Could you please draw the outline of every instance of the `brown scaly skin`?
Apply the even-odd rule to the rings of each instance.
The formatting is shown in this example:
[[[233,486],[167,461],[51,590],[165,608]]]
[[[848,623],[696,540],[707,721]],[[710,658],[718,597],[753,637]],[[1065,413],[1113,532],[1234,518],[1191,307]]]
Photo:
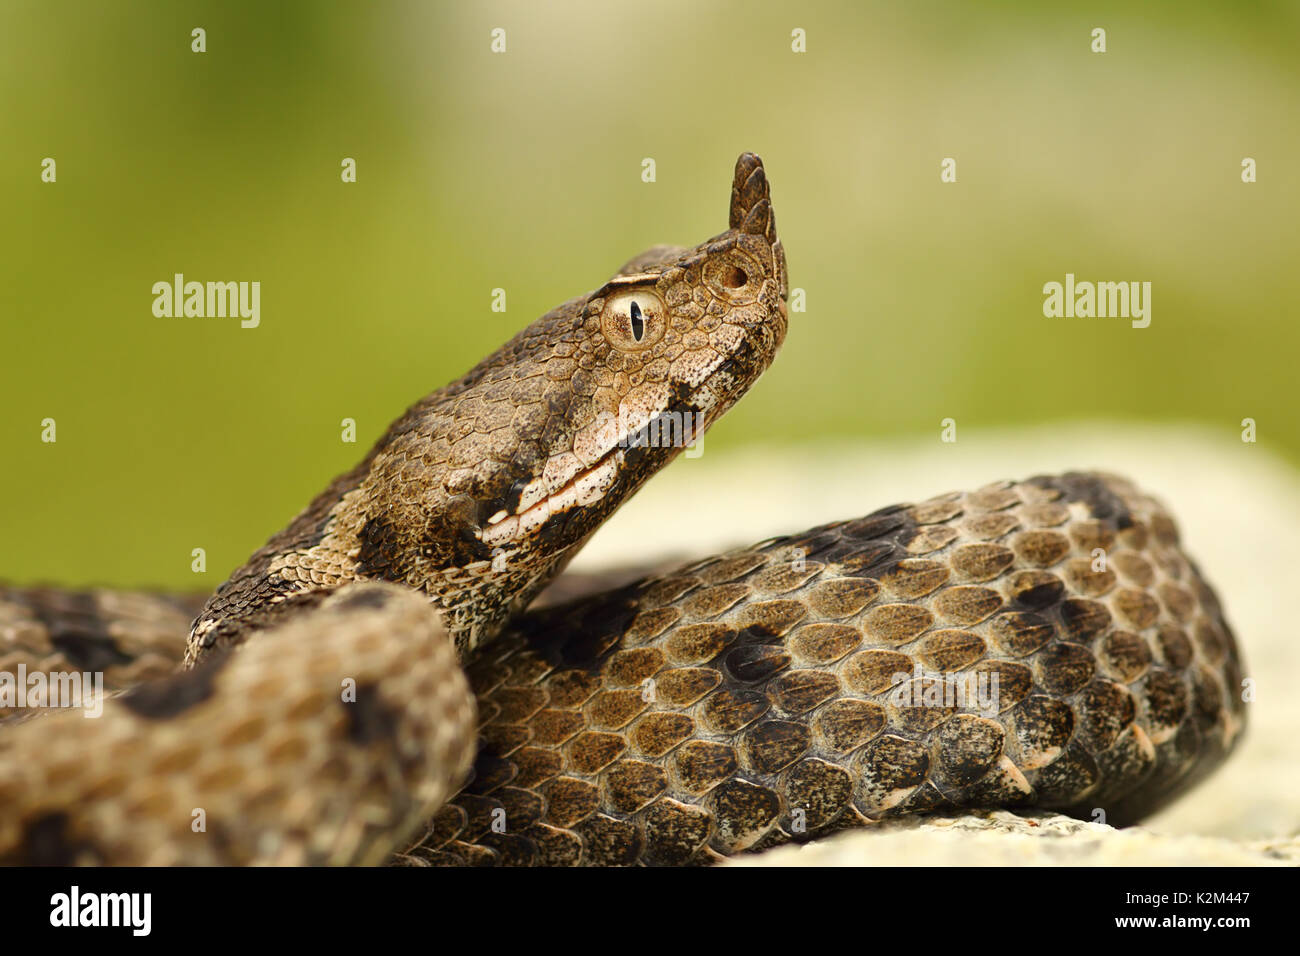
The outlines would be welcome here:
[[[188,665],[352,581],[379,578],[420,590],[444,611],[462,658],[536,595],[601,523],[650,476],[682,451],[682,440],[661,440],[657,447],[619,447],[621,441],[655,416],[689,416],[707,427],[729,408],[770,364],[786,333],[786,269],[761,160],[744,153],[735,166],[728,230],[690,250],[661,246],[639,255],[597,291],[571,300],[543,316],[460,379],[422,399],[392,425],[361,464],[335,481],[217,589],[195,622],[186,655]],[[548,517],[537,502],[576,481],[579,500],[562,502]]]
[[[98,718],[86,719],[80,710],[60,710],[0,731],[0,865],[132,865],[361,864],[381,862],[399,838],[420,825],[463,779],[473,755],[474,704],[443,625],[426,600],[408,589],[368,581],[342,589],[313,610],[268,630],[234,654],[216,655],[204,666],[140,685],[125,695],[105,702]]]
[[[1222,762],[1244,729],[1240,659],[1216,597],[1181,550],[1173,521],[1160,506],[1121,478],[1069,474],[945,496],[720,555],[603,595],[524,615],[468,671],[478,698],[481,744],[474,780],[434,817],[428,836],[402,859],[413,864],[692,864],[824,835],[892,815],[959,808],[1041,806],[1120,824],[1134,821],[1193,785]],[[995,706],[987,709],[932,695],[971,677],[998,678]]]
[[[29,672],[89,672],[101,674],[105,691],[119,691],[142,682],[164,677],[174,670],[184,651],[184,637],[207,595],[169,595],[105,590],[67,591],[39,587],[19,588],[0,585],[0,673],[16,674],[20,664]],[[23,714],[23,708],[6,707],[0,699],[0,721]]]
[[[1211,589],[1181,549],[1174,522],[1158,503],[1114,476],[1066,475],[948,495],[711,557],[664,575],[526,615],[476,655],[468,675],[477,691],[481,747],[473,781],[433,818],[426,837],[399,859],[407,863],[703,863],[904,813],[986,806],[1043,806],[1123,824],[1150,812],[1215,770],[1240,738],[1245,718],[1237,644]],[[367,862],[450,792],[469,764],[474,710],[432,608],[405,588],[363,583],[214,663],[108,703],[101,721],[56,714],[0,736],[0,862]],[[88,633],[91,598],[9,590],[0,601],[8,661],[25,651],[48,664],[75,633],[80,654],[130,651],[129,634]],[[924,697],[972,675],[999,679],[995,713]],[[115,630],[149,619],[150,598],[97,595]],[[286,782],[302,801],[291,818],[273,797]],[[360,707],[337,700],[340,677],[358,682]],[[190,831],[191,806],[210,813],[205,835]],[[904,686],[920,692],[919,703],[897,697]],[[166,618],[178,613],[172,602],[155,599]]]

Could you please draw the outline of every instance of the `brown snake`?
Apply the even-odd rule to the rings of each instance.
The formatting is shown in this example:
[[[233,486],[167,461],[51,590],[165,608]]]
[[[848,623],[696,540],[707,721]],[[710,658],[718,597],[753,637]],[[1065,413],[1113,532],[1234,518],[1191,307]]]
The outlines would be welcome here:
[[[1003,484],[898,507],[702,560],[672,573],[526,613],[525,608],[621,502],[736,401],[770,364],[786,333],[787,275],[762,162],[747,153],[736,163],[728,230],[692,249],[657,247],[631,261],[603,286],[544,315],[466,375],[411,406],[355,469],[337,479],[198,608],[179,598],[0,587],[0,673],[100,671],[115,696],[97,719],[32,707],[0,730],[0,860],[10,863],[376,863],[393,857],[404,863],[685,864],[815,837],[896,814],[950,808],[1036,805],[1131,822],[1187,788],[1223,760],[1244,727],[1237,648],[1214,595],[1181,549],[1172,519],[1123,479],[1082,473]],[[168,676],[186,621],[196,611],[181,671]]]

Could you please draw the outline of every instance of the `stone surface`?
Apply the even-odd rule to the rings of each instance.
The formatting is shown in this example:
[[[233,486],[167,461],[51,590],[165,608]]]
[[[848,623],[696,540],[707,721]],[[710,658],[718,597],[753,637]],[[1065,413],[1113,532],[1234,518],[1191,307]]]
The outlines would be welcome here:
[[[799,846],[782,847],[757,855],[741,856],[726,863],[731,866],[909,866],[913,865],[972,866],[1022,866],[1063,864],[1077,866],[1237,866],[1300,864],[1300,838],[1248,841],[1219,837],[1161,834],[1137,826],[1120,830],[1051,813],[1018,814],[1007,811],[994,811],[986,814],[948,815],[889,821],[874,827]]]

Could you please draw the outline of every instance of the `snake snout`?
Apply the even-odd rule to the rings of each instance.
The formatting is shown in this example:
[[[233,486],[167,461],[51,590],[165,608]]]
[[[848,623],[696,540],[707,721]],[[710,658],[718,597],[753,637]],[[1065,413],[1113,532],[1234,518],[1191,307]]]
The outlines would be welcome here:
[[[756,154],[747,152],[741,154],[736,163],[729,215],[729,227],[745,236],[761,237],[765,241],[770,274],[774,278],[781,303],[777,308],[783,318],[786,314],[784,303],[788,298],[789,292],[786,260],[783,246],[777,235],[770,186],[762,160]],[[752,248],[752,240],[745,244]]]

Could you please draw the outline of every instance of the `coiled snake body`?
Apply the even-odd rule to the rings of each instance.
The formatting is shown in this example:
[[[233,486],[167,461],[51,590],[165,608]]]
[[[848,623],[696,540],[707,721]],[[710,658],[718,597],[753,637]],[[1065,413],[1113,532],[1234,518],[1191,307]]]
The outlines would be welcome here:
[[[948,808],[1039,805],[1130,822],[1190,786],[1224,758],[1244,727],[1237,648],[1214,595],[1180,547],[1174,523],[1158,504],[1118,477],[1084,474],[1039,478],[935,498],[706,559],[678,571],[542,610],[523,610],[615,508],[737,400],[770,363],[786,334],[786,271],[762,162],[746,153],[737,162],[727,231],[690,250],[658,246],[628,263],[605,286],[547,313],[465,376],[411,407],[355,469],[337,479],[197,610],[180,672],[166,676],[190,607],[178,598],[0,588],[0,671],[98,670],[113,690],[135,685],[88,721],[75,712],[37,716],[0,729],[0,858],[6,862],[237,863],[405,863],[683,864],[810,838],[895,814]]]

